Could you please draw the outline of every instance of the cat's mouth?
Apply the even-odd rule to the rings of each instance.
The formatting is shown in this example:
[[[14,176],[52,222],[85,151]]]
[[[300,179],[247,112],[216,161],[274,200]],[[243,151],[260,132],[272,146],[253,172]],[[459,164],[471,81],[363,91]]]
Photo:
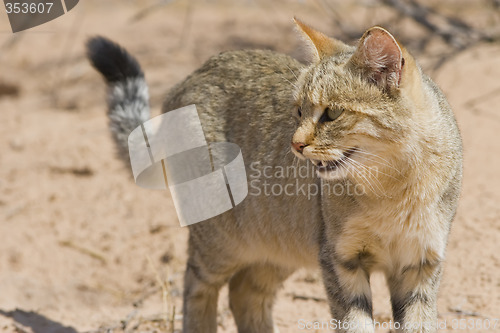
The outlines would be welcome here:
[[[356,151],[356,148],[351,148],[347,150],[346,150],[339,159],[335,160],[319,160],[311,159],[312,163],[316,165],[318,173],[322,173],[329,172],[337,170],[340,167],[345,164],[344,162],[348,160]]]

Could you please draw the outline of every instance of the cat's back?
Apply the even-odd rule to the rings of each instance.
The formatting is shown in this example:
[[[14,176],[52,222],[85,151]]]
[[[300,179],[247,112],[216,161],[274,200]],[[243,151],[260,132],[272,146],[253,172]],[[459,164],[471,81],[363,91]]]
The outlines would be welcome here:
[[[276,124],[284,124],[280,127],[289,129],[284,134],[289,142],[295,125],[291,116],[293,85],[303,65],[287,55],[271,51],[261,50],[241,50],[224,52],[210,58],[198,69],[171,90],[167,96],[163,108],[163,113],[190,104],[196,104],[208,141],[230,141],[242,146],[252,143],[247,142],[249,130],[253,133],[252,137],[270,136],[273,128],[276,135]]]

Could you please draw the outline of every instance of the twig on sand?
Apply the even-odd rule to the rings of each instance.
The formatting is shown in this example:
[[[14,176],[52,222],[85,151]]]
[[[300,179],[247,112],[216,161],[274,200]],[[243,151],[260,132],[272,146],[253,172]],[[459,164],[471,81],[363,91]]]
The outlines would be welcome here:
[[[170,291],[170,287],[168,279],[169,274],[167,270],[167,277],[164,279],[162,279],[159,273],[150,256],[146,256],[148,261],[155,274],[157,281],[161,287],[162,291],[163,316],[165,325],[169,328],[169,332],[173,333],[175,324],[175,307],[170,296],[171,295]],[[172,304],[172,310],[170,316],[169,313],[168,304]]]
[[[477,317],[486,317],[475,311],[472,311],[462,310],[461,307],[448,307],[448,310],[453,314],[462,316]]]
[[[497,88],[487,92],[481,95],[470,99],[463,104],[468,108],[474,108],[477,104],[485,101],[491,98],[497,97],[500,93],[500,87],[497,87]]]
[[[133,306],[137,308],[142,306],[143,303],[146,299],[155,294],[161,290],[161,287],[157,286],[155,286],[155,287],[142,293],[132,304]]]
[[[160,314],[156,314],[138,318],[138,322],[134,326],[127,330],[127,332],[134,332],[138,330],[141,326],[141,325],[146,324],[156,323],[163,324],[165,319],[164,318],[164,314],[162,313],[158,313]],[[182,320],[182,316],[180,315],[175,315],[172,320],[180,321]],[[174,326],[170,326],[169,333],[174,333],[175,331],[173,327]],[[143,332],[142,329],[141,332]]]
[[[105,257],[101,254],[96,251],[86,248],[83,247],[73,243],[72,241],[67,240],[65,241],[61,241],[58,243],[62,246],[70,248],[75,250],[81,253],[89,256],[93,258],[94,259],[101,261],[101,263],[106,264],[107,262]]]
[[[130,313],[129,313],[125,319],[121,321],[121,326],[123,330],[125,330],[131,321],[137,316],[138,310],[134,310]]]
[[[21,325],[17,323],[13,323],[14,329],[15,327],[16,332],[21,333],[32,333],[32,331]]]
[[[379,22],[379,24],[397,26],[404,18],[408,18],[428,32],[422,37],[416,39],[408,36],[398,36],[411,42],[416,49],[425,54],[427,46],[437,37],[443,41],[448,48],[439,55],[437,59],[433,61],[432,70],[436,71],[459,54],[464,51],[482,42],[490,43],[500,41],[500,34],[497,28],[483,29],[477,28],[461,18],[457,16],[450,15],[429,5],[426,5],[416,0],[359,0],[354,2],[357,5],[364,7],[368,4],[373,10],[378,7],[388,9],[392,12],[389,19],[384,22]],[[351,40],[357,39],[363,32],[365,25],[362,30],[359,28],[354,28],[350,21],[347,25],[345,15],[341,15],[337,8],[340,1],[316,0],[323,9],[327,10],[331,17],[338,33]],[[492,6],[496,9],[500,0],[494,0]]]
[[[430,32],[442,38],[452,51],[444,54],[435,64],[433,70],[437,70],[448,61],[461,52],[475,45],[480,42],[494,42],[500,40],[500,35],[489,31],[479,31],[460,18],[448,16],[422,4],[414,0],[380,0],[381,3],[393,9],[402,15],[410,18],[415,22]],[[425,47],[426,43],[422,43],[422,48]],[[437,21],[443,22],[437,25]]]
[[[443,38],[445,42],[459,49],[467,47],[471,43],[487,37],[484,34],[479,32],[460,19],[449,17],[417,2],[413,0],[408,0],[404,1],[398,0],[381,0],[384,4],[394,9],[403,15],[411,18],[416,22],[431,32]],[[434,23],[432,17],[437,17],[441,18],[446,23],[442,26]]]
[[[135,308],[134,310],[125,317],[125,319],[121,320],[118,324],[114,324],[109,326],[102,326],[97,329],[89,331],[81,332],[84,333],[106,333],[113,332],[117,330],[121,330],[125,331],[128,326],[133,319],[137,316],[138,312]]]
[[[293,300],[312,300],[316,302],[326,302],[328,301],[324,298],[318,297],[313,296],[301,295],[294,293],[288,293],[285,295],[292,297]]]
[[[129,19],[129,21],[133,22],[134,21],[138,21],[143,19],[148,16],[153,12],[162,7],[168,4],[174,0],[159,0],[150,6],[143,9],[138,12]]]

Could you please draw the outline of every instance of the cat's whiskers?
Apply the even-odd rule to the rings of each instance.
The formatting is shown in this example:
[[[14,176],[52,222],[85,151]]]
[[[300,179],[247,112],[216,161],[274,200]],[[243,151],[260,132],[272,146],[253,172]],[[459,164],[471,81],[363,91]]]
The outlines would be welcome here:
[[[331,148],[319,147],[312,152],[316,154],[320,157],[314,159],[319,160],[324,162],[333,161],[337,161],[341,162],[343,158],[344,159],[348,159],[355,163],[368,172],[374,179],[378,181],[378,179],[374,176],[370,167],[366,165],[347,156],[343,155],[339,158],[335,158],[331,155],[335,155],[332,153],[327,154]],[[366,157],[365,158],[379,164],[393,169],[397,171],[396,169],[389,165],[374,160]],[[398,181],[402,181],[394,177],[377,169],[376,172],[384,175]],[[352,147],[349,148],[345,147],[346,150],[353,149]],[[360,152],[357,147],[355,153]]]
[[[312,154],[316,157],[314,158],[310,158],[308,159],[320,160],[324,162],[329,161],[338,160],[340,157],[335,158],[333,153],[330,150],[330,148],[320,147],[316,147],[312,152]]]
[[[379,198],[380,197],[377,193],[377,192],[370,182],[360,171],[356,169],[356,167],[347,161],[345,160],[340,160],[339,163],[348,173],[350,175],[355,179],[357,179],[356,175],[360,176],[366,180],[366,184],[375,195],[375,196]],[[353,168],[349,168],[350,165]],[[353,172],[351,174],[350,170],[351,171]],[[363,180],[362,183],[364,183]]]
[[[385,173],[381,171],[377,168],[375,171],[377,173],[381,174],[397,181],[400,182],[401,180],[387,173]],[[366,170],[370,172],[371,176],[372,174],[371,170],[372,172],[373,167],[369,166],[366,165],[359,161],[353,160],[352,158],[348,157],[346,158],[351,159],[354,161],[362,165]],[[369,158],[363,157],[363,158],[367,159],[376,163],[379,163]],[[380,163],[381,164],[392,169],[397,170],[393,168],[392,168],[388,165],[387,165]]]
[[[363,178],[359,180],[370,188],[371,192],[378,198],[382,196],[378,194],[380,191],[383,196],[388,197],[384,192],[383,187],[379,180],[374,176],[368,168],[361,163],[350,158],[344,155],[344,158],[334,159],[332,158],[331,154],[326,155],[323,151],[328,151],[328,149],[324,147],[319,147],[320,149],[315,149],[313,153],[317,154],[315,160],[319,160],[325,162],[334,160],[338,161],[339,165],[350,175],[355,179]],[[369,177],[375,180],[379,184],[374,184],[366,177],[365,172],[371,173],[369,174],[373,177]],[[367,171],[363,171],[358,169],[358,167]]]
[[[345,160],[341,160],[340,163],[348,170],[349,170],[348,166],[351,166],[351,170],[359,177],[356,177],[353,173],[353,178],[356,179],[360,177],[366,181],[366,185],[368,185],[372,192],[373,193],[378,197],[380,197],[377,193],[376,189],[373,186],[373,185],[367,177],[361,171],[357,169],[355,164],[352,163],[352,161]]]
[[[302,161],[302,160],[298,158],[294,153],[293,155],[294,159],[292,163],[292,168],[293,170],[297,170],[300,166],[300,164]],[[290,180],[291,178],[295,173],[288,173],[288,170],[287,172],[288,176],[287,180]]]
[[[361,153],[375,157],[387,163],[387,166],[391,166],[391,163],[387,160],[376,154],[371,153],[361,148],[357,148],[357,150]],[[398,171],[397,169],[394,170]]]
[[[375,159],[364,156],[362,157],[368,160],[391,169],[398,173],[398,174],[402,176],[402,173],[390,163],[390,162],[376,154],[370,153],[365,150],[361,149],[363,148],[356,147],[356,153],[372,156],[379,159],[383,161],[383,162],[379,161]],[[337,145],[337,147],[347,150],[353,148],[347,146]],[[401,181],[401,180],[389,175],[382,172],[379,173],[381,173],[390,177],[391,177],[396,180]]]
[[[371,191],[377,198],[388,197],[385,192],[377,178],[369,178],[363,171],[358,169],[354,163],[352,163],[356,161],[347,161],[353,168],[353,169],[356,173],[361,179],[357,178],[363,184],[368,186]]]
[[[390,165],[365,156],[363,156],[363,158],[374,163],[384,167],[386,167],[396,172],[400,176],[402,176],[401,172],[396,168]],[[400,179],[388,174],[381,171],[377,171],[395,180],[400,181],[402,180]]]
[[[285,161],[289,154],[292,154],[293,160],[292,158],[291,164],[290,164],[292,168],[298,168],[298,165],[300,162],[299,158],[294,154],[292,152],[289,146],[284,148],[286,150],[284,155],[285,159]],[[291,174],[287,172],[286,171],[287,178],[285,179],[290,180],[291,176]],[[286,170],[286,168],[288,166],[284,166]]]
[[[375,181],[374,185],[380,190],[382,195],[386,197],[391,198],[391,197],[386,194],[383,188],[383,186],[379,179],[374,175],[372,174],[372,170],[360,162],[353,159],[349,157],[346,157],[346,158],[354,168],[357,166],[359,167],[363,170],[365,170],[370,174],[370,178],[374,180]],[[364,173],[359,170],[356,169],[357,170],[359,175],[361,176],[369,182],[369,180],[364,174]]]
[[[286,66],[295,78],[297,81],[298,79],[298,77],[297,76],[290,67],[286,64]]]
[[[283,75],[281,75],[281,79],[282,78],[289,83],[296,89],[298,90],[299,89],[297,85],[289,80]]]

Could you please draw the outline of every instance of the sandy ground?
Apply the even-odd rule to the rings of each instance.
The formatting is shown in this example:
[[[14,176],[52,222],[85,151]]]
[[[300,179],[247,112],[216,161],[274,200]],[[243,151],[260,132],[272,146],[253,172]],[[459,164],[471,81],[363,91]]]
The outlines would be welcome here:
[[[167,325],[163,317],[177,309],[174,319],[175,329],[181,330],[181,298],[187,231],[179,226],[169,193],[144,190],[134,185],[129,171],[115,156],[106,121],[104,83],[90,67],[83,56],[83,43],[90,35],[103,34],[125,45],[142,62],[150,87],[152,108],[157,114],[164,92],[213,55],[223,50],[246,48],[269,48],[301,57],[300,44],[294,33],[291,18],[295,14],[330,33],[327,14],[316,2],[294,1],[178,2],[144,12],[154,1],[110,1],[84,0],[70,13],[56,20],[12,37],[4,10],[0,12],[0,332],[59,333],[113,331],[163,331]],[[475,319],[474,328],[454,330],[466,332],[496,331],[481,328],[488,318],[492,325],[500,319],[500,236],[500,178],[497,173],[500,160],[500,114],[497,106],[500,102],[500,46],[480,44],[459,55],[431,75],[442,87],[455,111],[463,136],[465,151],[465,171],[462,200],[451,233],[439,301],[440,320],[447,320],[449,332],[455,319]],[[300,271],[289,279],[280,293],[275,310],[276,322],[282,332],[296,332],[298,320],[330,320],[319,273]],[[374,276],[375,319],[382,321],[391,319],[388,295],[381,276]],[[224,289],[219,304],[220,332],[235,332]],[[369,26],[377,22],[377,17],[351,15]],[[162,290],[169,295],[165,301]]]

